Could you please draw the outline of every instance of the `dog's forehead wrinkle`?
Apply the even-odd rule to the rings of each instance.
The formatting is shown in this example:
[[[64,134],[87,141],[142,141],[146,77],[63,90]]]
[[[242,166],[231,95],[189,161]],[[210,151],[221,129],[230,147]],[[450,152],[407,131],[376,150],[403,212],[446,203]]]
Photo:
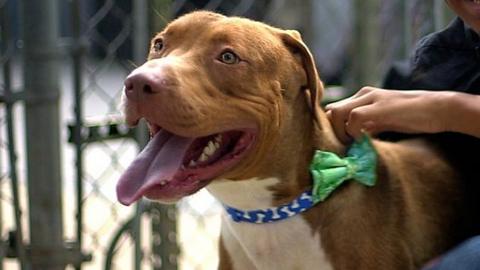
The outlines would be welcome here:
[[[238,41],[242,41],[248,44],[253,45],[262,45],[262,47],[267,48],[271,50],[280,45],[280,40],[276,38],[274,33],[270,29],[266,27],[260,27],[263,25],[259,24],[246,23],[244,24],[237,24],[233,21],[223,21],[213,25],[213,33],[218,36],[226,40],[238,42]]]
[[[195,20],[190,19],[184,20],[181,17],[169,25],[160,35],[164,37],[166,46],[170,51],[172,47],[178,48],[182,48],[187,51],[193,48],[205,48],[201,55],[207,55],[213,53],[220,53],[222,49],[229,48],[233,50],[250,65],[254,66],[257,72],[265,71],[270,73],[282,59],[282,53],[285,49],[281,40],[278,36],[278,31],[265,24],[242,18],[223,18],[208,21],[199,25],[194,24]],[[200,50],[197,49],[196,52],[200,55]]]
[[[245,44],[254,45],[262,44],[266,48],[272,49],[272,47],[278,47],[281,42],[276,36],[277,31],[273,30],[273,28],[263,23],[254,21],[244,18],[232,17],[217,21],[211,23],[208,28],[210,33],[214,36],[214,40],[232,43],[239,42],[245,42]]]

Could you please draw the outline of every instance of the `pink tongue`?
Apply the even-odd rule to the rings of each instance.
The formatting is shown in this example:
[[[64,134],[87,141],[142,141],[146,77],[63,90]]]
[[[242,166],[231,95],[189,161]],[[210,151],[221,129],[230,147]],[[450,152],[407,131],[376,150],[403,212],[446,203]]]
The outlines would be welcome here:
[[[152,140],[148,143],[142,151],[127,169],[120,178],[117,184],[117,198],[119,202],[125,205],[129,205],[137,200],[141,197],[151,188],[159,184],[163,181],[169,182],[177,172],[182,164],[183,158],[185,153],[193,140],[188,138],[173,135],[170,133],[162,130],[156,134]]]

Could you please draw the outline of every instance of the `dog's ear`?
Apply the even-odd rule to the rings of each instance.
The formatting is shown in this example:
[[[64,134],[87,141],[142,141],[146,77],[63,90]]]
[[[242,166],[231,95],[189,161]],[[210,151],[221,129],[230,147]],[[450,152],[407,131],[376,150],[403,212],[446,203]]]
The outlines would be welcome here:
[[[303,68],[305,71],[307,79],[307,85],[304,86],[309,101],[309,105],[316,120],[319,120],[319,109],[320,111],[319,103],[321,99],[323,91],[323,84],[319,78],[314,59],[310,51],[302,40],[301,35],[298,31],[294,30],[287,30],[282,33],[282,39],[285,44],[291,49],[292,53],[299,55],[301,59]]]

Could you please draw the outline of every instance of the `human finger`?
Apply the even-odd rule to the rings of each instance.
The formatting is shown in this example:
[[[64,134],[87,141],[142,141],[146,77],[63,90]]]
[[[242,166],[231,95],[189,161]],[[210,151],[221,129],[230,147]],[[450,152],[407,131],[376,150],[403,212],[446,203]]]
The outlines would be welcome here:
[[[344,110],[349,111],[354,108],[372,103],[374,98],[372,94],[368,94],[373,92],[372,88],[363,88],[355,94],[349,97],[329,104],[325,106],[325,110],[327,111],[332,110]]]
[[[327,111],[326,113],[329,120],[336,136],[341,142],[346,144],[352,141],[352,139],[346,132],[346,120],[347,120],[346,116],[337,114],[336,111]]]
[[[373,96],[372,92],[376,91],[377,92],[384,90],[382,89],[371,87],[363,87],[358,91],[351,96],[335,102],[330,103],[325,106],[325,110],[330,110],[345,106],[352,105],[353,105],[364,102],[367,100],[372,101],[374,97]]]
[[[380,121],[379,117],[376,113],[375,107],[376,106],[372,105],[365,106],[353,109],[349,115],[349,119],[347,120],[345,128],[345,132],[351,137],[357,139],[361,137],[364,133],[368,133],[369,135],[373,135],[378,134],[380,126],[378,122]]]
[[[344,143],[348,143],[351,142],[352,138],[351,134],[349,134],[346,128],[346,123],[349,122],[351,111],[366,106],[370,105],[373,100],[367,95],[358,97],[349,99],[341,101],[331,105],[327,110],[327,115],[338,138],[338,139]]]

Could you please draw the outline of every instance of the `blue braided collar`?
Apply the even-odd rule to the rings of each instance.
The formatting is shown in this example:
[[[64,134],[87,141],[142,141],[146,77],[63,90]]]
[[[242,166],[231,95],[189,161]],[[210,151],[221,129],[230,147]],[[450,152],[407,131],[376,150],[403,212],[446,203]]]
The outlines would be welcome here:
[[[298,197],[291,202],[280,206],[264,209],[259,209],[246,211],[240,210],[236,208],[225,205],[224,206],[228,215],[234,222],[241,223],[243,222],[256,224],[269,223],[283,220],[301,213],[306,211],[314,206],[318,202],[314,202],[312,195],[312,191],[310,190],[304,192]]]

